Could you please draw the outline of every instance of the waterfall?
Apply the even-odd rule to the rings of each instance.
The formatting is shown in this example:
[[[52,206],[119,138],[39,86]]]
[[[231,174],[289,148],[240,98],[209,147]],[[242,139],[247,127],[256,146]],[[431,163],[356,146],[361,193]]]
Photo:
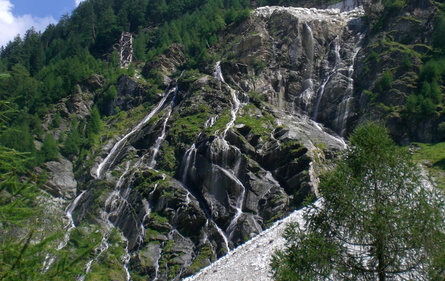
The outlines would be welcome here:
[[[244,201],[245,193],[246,189],[242,182],[231,172],[224,168],[216,165],[215,166],[227,176],[237,183],[241,188],[241,190],[240,194],[237,199],[235,206],[231,206],[236,210],[236,212],[229,225],[227,229],[226,230],[226,234],[227,232],[229,238],[232,238],[233,231],[234,231],[239,218],[242,214],[242,209]]]
[[[355,60],[361,48],[361,43],[365,33],[359,35],[359,37],[355,47],[351,58],[351,62],[348,67],[347,75],[348,83],[346,91],[348,93],[339,105],[335,122],[337,128],[340,135],[344,136],[346,128],[345,127],[348,116],[349,118],[350,106],[351,102],[353,98],[354,90],[354,81],[353,77]]]
[[[192,195],[189,190],[185,185],[187,182],[189,171],[191,169],[195,169],[195,165],[197,149],[196,150],[195,144],[191,144],[193,145],[185,152],[181,167],[182,175],[181,179],[182,183],[180,182],[186,191],[187,191],[186,204],[190,204],[190,200],[189,196]],[[225,233],[216,223],[213,219],[211,215],[205,207],[203,207],[204,212],[207,217],[206,226],[208,226],[209,222],[212,223],[215,228],[220,235],[223,239],[225,247],[227,252],[230,251],[229,242],[227,237]]]
[[[121,188],[124,182],[125,176],[129,173],[130,169],[130,161],[127,161],[124,172],[121,175],[116,183],[115,188],[108,197],[105,202],[105,210],[101,210],[101,218],[105,224],[105,232],[99,245],[95,249],[96,254],[94,258],[89,261],[88,262],[85,267],[85,273],[77,279],[79,281],[83,281],[88,273],[90,272],[92,264],[97,261],[102,254],[108,250],[110,246],[109,242],[109,238],[112,230],[116,226],[111,222],[110,217],[113,215],[117,215],[122,212],[123,208],[129,204],[127,198],[130,192],[130,188],[126,188],[121,195]],[[130,258],[128,250],[128,239],[121,233],[122,240],[126,243],[125,252],[122,258],[123,266],[127,276],[127,281],[132,280],[128,269],[128,265]],[[140,160],[135,166],[137,167],[141,162]],[[110,211],[106,212],[107,207]]]
[[[147,218],[151,213],[151,209],[150,208],[149,203],[145,198],[141,200],[143,201],[142,202],[145,214],[144,215],[141,221],[140,226],[141,229],[137,238],[138,243],[141,244],[144,242],[144,238],[146,233],[146,229],[145,228],[144,223]]]
[[[230,251],[229,242],[227,237],[223,230],[217,225],[215,221],[211,220],[211,221],[216,229],[217,229],[217,231],[223,239],[226,250],[228,252]]]
[[[213,74],[215,78],[216,78],[226,85],[229,88],[233,103],[231,111],[231,117],[229,122],[227,123],[222,135],[222,140],[225,140],[226,135],[229,129],[233,127],[234,123],[236,120],[236,116],[240,108],[241,103],[238,98],[237,95],[237,91],[236,91],[225,82],[222,72],[220,64],[220,61],[218,61],[215,66],[215,70]]]
[[[72,214],[73,210],[74,211],[83,195],[87,192],[84,190],[67,206],[65,216],[68,220],[68,224],[65,227],[66,231],[64,235],[63,239],[58,245],[56,249],[58,251],[59,251],[66,247],[70,239],[70,235],[71,233],[76,227]],[[45,257],[42,268],[43,273],[47,272],[56,259],[56,257],[51,255],[48,253]]]
[[[76,228],[72,213],[74,211],[83,195],[87,192],[84,190],[67,206],[65,216],[68,220],[68,224],[65,226],[66,230],[63,240],[59,243],[56,249],[58,251],[62,250],[67,245],[70,238],[70,235],[72,231]],[[56,258],[55,256],[52,256],[48,253],[45,257],[42,268],[42,272],[44,272],[48,271],[51,266],[54,262]]]
[[[304,104],[306,108],[310,105],[314,95],[313,82],[312,76],[313,74],[314,46],[313,32],[310,26],[306,23],[304,23],[303,28],[303,39],[302,43],[307,59],[306,67],[303,74],[304,76],[303,87],[304,89],[301,95],[303,99]]]
[[[194,142],[191,147],[187,150],[184,156],[185,161],[183,160],[182,176],[182,179],[181,179],[184,184],[186,184],[187,180],[188,172],[190,168],[190,167],[194,167],[195,160],[196,156],[196,148]]]
[[[174,95],[170,104],[170,107],[164,120],[163,127],[161,134],[157,139],[152,149],[152,158],[149,165],[149,168],[153,168],[156,164],[156,157],[159,151],[159,149],[161,145],[165,138],[166,133],[166,129],[167,123],[171,115],[174,105],[174,104],[178,89],[178,86],[174,86],[176,87],[172,90],[174,91]]]
[[[320,86],[317,99],[312,118],[315,122],[317,120],[318,112],[321,100],[325,91],[325,87],[328,82],[329,82],[331,78],[337,71],[340,64],[340,48],[339,39],[338,35],[337,35],[332,42],[334,45],[334,56],[335,54],[334,62],[333,66],[331,70],[323,80]],[[329,50],[327,55],[329,55],[330,50]]]
[[[125,271],[126,275],[126,281],[130,281],[131,280],[131,276],[129,270],[128,265],[130,261],[131,257],[129,253],[128,244],[128,238],[127,240],[124,236],[123,238],[125,238],[126,246],[124,250],[125,250],[125,253],[122,258],[123,267]]]
[[[204,127],[207,128],[209,128],[213,126],[216,122],[218,118],[218,115],[216,115],[210,118],[204,123]]]
[[[137,132],[157,113],[164,105],[166,101],[171,94],[176,91],[177,87],[176,87],[169,90],[160,101],[143,120],[138,123],[133,129],[116,143],[106,157],[98,166],[95,173],[95,177],[99,180],[102,176],[104,171],[107,171],[114,163],[114,162],[118,157],[127,143],[129,138]]]
[[[237,174],[240,167],[241,158],[239,156],[237,161],[235,164],[230,170],[223,166],[228,166],[227,159],[230,148],[233,148],[237,153],[237,155],[241,155],[240,150],[236,147],[228,144],[228,143],[225,139],[228,131],[233,127],[237,117],[237,114],[242,105],[240,101],[237,96],[237,92],[225,82],[222,72],[221,68],[220,61],[218,61],[215,66],[214,77],[219,80],[229,88],[232,100],[231,117],[224,130],[221,136],[217,136],[217,138],[223,146],[223,162],[221,166],[214,163],[213,166],[217,168],[221,171],[228,177],[234,181],[242,189],[236,201],[235,205],[230,206],[235,209],[236,212],[223,235],[225,239],[225,241],[232,237],[233,232],[239,219],[243,212],[242,210],[243,206],[246,189],[243,183],[238,179]]]
[[[60,250],[64,248],[67,244],[70,238],[70,234],[75,227],[76,227],[74,221],[72,214],[73,210],[74,211],[83,195],[84,195],[86,191],[82,191],[73,201],[72,203],[67,206],[65,215],[68,220],[68,225],[64,228],[67,228],[64,237],[63,241],[58,245],[57,250]],[[48,269],[51,264],[47,264]]]

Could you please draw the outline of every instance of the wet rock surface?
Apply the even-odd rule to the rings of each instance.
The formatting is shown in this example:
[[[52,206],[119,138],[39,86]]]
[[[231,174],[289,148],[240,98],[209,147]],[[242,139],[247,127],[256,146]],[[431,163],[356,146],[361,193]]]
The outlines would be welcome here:
[[[229,43],[222,48],[224,60],[208,66],[201,72],[188,70],[178,75],[178,67],[185,62],[180,46],[176,45],[143,68],[146,75],[160,73],[163,78],[164,96],[157,99],[144,119],[117,138],[105,141],[107,145],[101,148],[82,189],[87,190],[73,213],[76,223],[97,221],[104,226],[104,246],[108,243],[107,232],[115,228],[125,239],[129,262],[122,264],[134,276],[151,280],[178,280],[192,274],[268,228],[277,220],[282,218],[301,206],[303,201],[317,190],[313,182],[314,170],[323,160],[332,158],[346,146],[340,136],[347,131],[347,119],[354,114],[348,102],[353,98],[353,78],[354,58],[358,51],[362,24],[356,18],[362,15],[362,9],[343,13],[338,10],[325,10],[269,7],[257,9],[238,31],[233,29],[225,39]],[[122,76],[113,105],[125,110],[144,102],[147,97],[143,87],[133,78]],[[241,40],[234,40],[233,36],[239,36]]]

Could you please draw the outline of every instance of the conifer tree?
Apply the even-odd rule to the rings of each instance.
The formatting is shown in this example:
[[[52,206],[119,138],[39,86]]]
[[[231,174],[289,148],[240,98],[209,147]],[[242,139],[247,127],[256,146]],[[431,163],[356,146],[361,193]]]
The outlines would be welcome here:
[[[335,169],[322,177],[320,182],[321,204],[314,205],[305,212],[306,226],[292,224],[286,229],[285,236],[288,243],[284,250],[276,252],[272,262],[275,280],[444,280],[444,256],[442,252],[445,239],[443,230],[444,214],[444,196],[422,182],[421,172],[405,152],[394,144],[383,127],[372,123],[359,127],[351,138],[351,147]]]
[[[40,156],[41,160],[47,162],[45,161],[57,160],[59,157],[59,151],[57,143],[51,134],[48,133],[45,138],[42,145],[40,152]]]
[[[101,120],[98,108],[95,106],[92,110],[90,119],[87,126],[87,135],[90,142],[90,143],[94,143],[96,140],[97,135],[101,132],[103,128],[103,124]]]

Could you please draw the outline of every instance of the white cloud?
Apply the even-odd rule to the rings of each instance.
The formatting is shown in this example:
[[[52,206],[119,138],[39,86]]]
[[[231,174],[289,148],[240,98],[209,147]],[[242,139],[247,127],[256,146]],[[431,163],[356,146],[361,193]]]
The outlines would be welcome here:
[[[5,45],[10,41],[14,39],[17,34],[24,35],[26,31],[32,27],[37,31],[43,31],[48,24],[57,22],[52,16],[40,18],[41,17],[34,17],[28,14],[24,15],[17,16],[12,13],[13,4],[8,0],[0,0],[0,46]]]
[[[85,0],[75,0],[75,3],[76,7],[82,2]]]

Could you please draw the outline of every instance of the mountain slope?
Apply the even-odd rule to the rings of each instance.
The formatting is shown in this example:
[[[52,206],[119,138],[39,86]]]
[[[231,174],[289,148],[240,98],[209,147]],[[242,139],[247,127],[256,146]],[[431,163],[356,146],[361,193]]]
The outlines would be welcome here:
[[[383,119],[400,144],[415,140],[436,140],[441,139],[443,72],[439,66],[442,53],[436,34],[440,31],[441,3],[425,1],[362,2],[347,1],[335,4],[347,10],[281,7],[263,7],[247,12],[248,3],[191,2],[171,14],[167,12],[175,3],[140,1],[85,1],[73,15],[42,34],[31,34],[22,42],[14,42],[2,51],[2,63],[7,74],[0,76],[1,94],[18,112],[0,136],[1,143],[19,150],[31,152],[36,162],[31,165],[37,174],[45,177],[42,193],[46,200],[42,207],[52,215],[44,223],[65,232],[49,246],[53,248],[41,259],[43,275],[55,271],[67,256],[74,261],[66,272],[72,279],[85,280],[177,280],[190,275],[261,232],[311,199],[317,191],[314,181],[316,174],[330,165],[346,146],[344,139],[361,121]],[[128,70],[120,53],[132,54]],[[114,44],[124,37],[126,48]],[[364,8],[353,9],[356,4],[363,4]]]

